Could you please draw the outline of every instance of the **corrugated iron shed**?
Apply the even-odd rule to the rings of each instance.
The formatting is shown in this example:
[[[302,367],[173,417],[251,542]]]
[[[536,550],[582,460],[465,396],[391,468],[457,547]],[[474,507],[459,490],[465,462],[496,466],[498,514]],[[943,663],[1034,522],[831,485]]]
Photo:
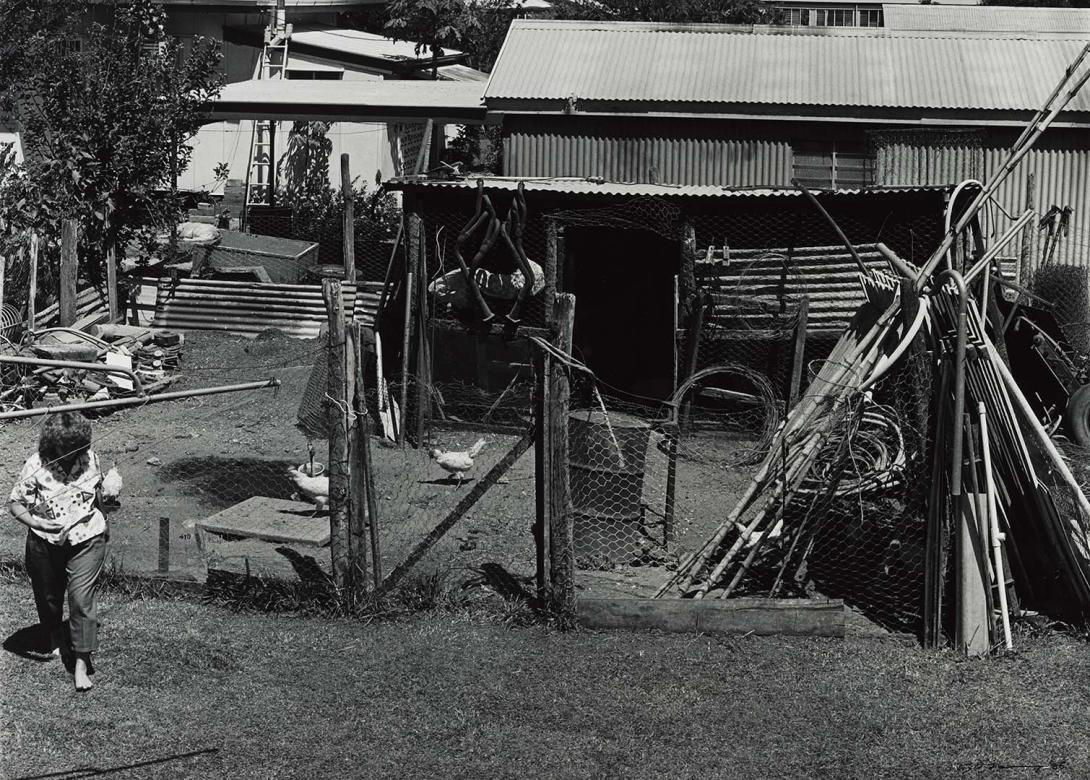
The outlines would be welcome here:
[[[398,190],[421,188],[428,190],[452,190],[475,191],[480,180],[488,190],[515,191],[521,180],[526,191],[532,193],[550,193],[570,195],[588,195],[642,197],[800,197],[800,190],[793,188],[758,188],[699,185],[675,185],[618,182],[581,178],[548,178],[544,179],[492,177],[470,178],[448,181],[407,178],[390,180],[386,184],[387,189]],[[863,189],[840,189],[832,192],[839,195],[857,195],[865,192],[882,194],[949,190],[950,186],[906,186],[902,187],[875,187]]]
[[[950,32],[960,31],[987,32],[1083,34],[1090,38],[1090,9],[1078,8],[1022,7],[970,5],[958,6],[931,4],[925,5],[883,4],[884,25],[889,30],[904,30]]]
[[[805,28],[517,20],[512,25],[484,96],[490,109],[512,108],[519,101],[559,101],[558,110],[592,110],[587,103],[656,103],[674,106],[718,104],[736,106],[748,104],[1016,111],[1037,110],[1085,42],[1076,35],[1047,35],[1036,33],[972,35],[871,29]],[[1090,111],[1090,94],[1084,93],[1074,100],[1069,111]]]

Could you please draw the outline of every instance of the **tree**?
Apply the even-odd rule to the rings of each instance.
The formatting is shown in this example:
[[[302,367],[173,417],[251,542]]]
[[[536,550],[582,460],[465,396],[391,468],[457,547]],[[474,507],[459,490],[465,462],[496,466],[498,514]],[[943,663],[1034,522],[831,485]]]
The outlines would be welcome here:
[[[191,148],[186,142],[199,129],[206,106],[221,88],[217,42],[200,38],[184,48],[165,34],[166,13],[150,0],[123,0],[108,6],[81,0],[52,0],[40,5],[49,10],[5,20],[13,25],[0,42],[0,51],[8,57],[0,75],[0,108],[12,111],[21,129],[25,160],[20,166],[9,163],[0,170],[0,254],[10,255],[33,229],[45,240],[45,272],[56,254],[61,222],[68,217],[80,221],[80,272],[93,283],[102,283],[105,251],[169,227],[180,213],[172,181],[190,160]]]
[[[636,21],[684,24],[705,23],[730,24],[782,24],[782,12],[761,0],[554,0],[553,9],[556,18],[597,21]]]
[[[460,48],[481,29],[476,4],[465,0],[392,0],[387,7],[387,20],[384,26],[386,33],[396,40],[416,42],[416,52],[429,51],[435,59],[442,56],[445,50]]]

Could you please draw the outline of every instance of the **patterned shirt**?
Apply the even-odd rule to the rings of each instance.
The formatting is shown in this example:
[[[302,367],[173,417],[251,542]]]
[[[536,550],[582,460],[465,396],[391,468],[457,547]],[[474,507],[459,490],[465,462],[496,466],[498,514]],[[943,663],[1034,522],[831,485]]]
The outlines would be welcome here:
[[[89,450],[86,470],[66,482],[57,478],[50,469],[43,467],[40,456],[36,453],[27,460],[10,494],[10,500],[24,504],[33,515],[39,518],[60,521],[63,527],[56,532],[47,532],[31,528],[32,532],[52,544],[62,545],[66,542],[75,545],[104,533],[106,529],[105,515],[95,506],[96,492],[103,479],[97,455]],[[79,466],[84,462],[81,457]]]

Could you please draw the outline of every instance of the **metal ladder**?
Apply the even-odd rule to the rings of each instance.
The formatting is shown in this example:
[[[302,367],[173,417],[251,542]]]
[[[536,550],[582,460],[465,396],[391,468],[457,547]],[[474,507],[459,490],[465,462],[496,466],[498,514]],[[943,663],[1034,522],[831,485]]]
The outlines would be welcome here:
[[[245,189],[244,224],[250,220],[248,214],[250,206],[272,206],[275,202],[275,122],[270,119],[255,120],[252,133]],[[264,80],[283,80],[288,56],[288,46],[292,26],[285,23],[284,0],[277,0],[277,4],[265,33],[265,37],[258,74],[258,78]]]

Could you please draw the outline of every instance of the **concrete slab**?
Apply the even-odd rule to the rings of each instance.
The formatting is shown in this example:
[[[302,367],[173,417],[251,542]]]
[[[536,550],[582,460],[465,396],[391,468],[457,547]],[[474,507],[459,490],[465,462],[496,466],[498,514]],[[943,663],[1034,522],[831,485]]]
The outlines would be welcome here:
[[[198,522],[199,526],[205,531],[225,536],[259,539],[265,541],[308,545],[320,547],[328,544],[330,540],[330,530],[328,514],[316,514],[312,504],[282,499],[255,496]]]

